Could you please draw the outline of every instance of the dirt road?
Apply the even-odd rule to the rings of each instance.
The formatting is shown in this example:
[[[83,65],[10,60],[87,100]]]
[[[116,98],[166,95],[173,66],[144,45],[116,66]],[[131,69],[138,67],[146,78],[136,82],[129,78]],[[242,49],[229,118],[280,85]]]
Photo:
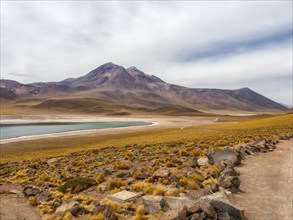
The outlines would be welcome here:
[[[245,209],[245,216],[250,220],[293,220],[293,187],[292,183],[293,173],[292,165],[293,161],[293,139],[286,141],[280,141],[275,151],[270,153],[260,154],[257,156],[252,156],[244,161],[244,165],[236,169],[242,174],[240,176],[241,184],[240,188],[243,192],[235,196],[236,197],[237,205]]]
[[[6,183],[0,186],[0,219],[3,220],[40,220],[41,218],[39,214],[37,213],[36,208],[34,208],[28,204],[28,203],[24,197],[21,192],[22,188],[19,186],[13,184],[7,183]]]

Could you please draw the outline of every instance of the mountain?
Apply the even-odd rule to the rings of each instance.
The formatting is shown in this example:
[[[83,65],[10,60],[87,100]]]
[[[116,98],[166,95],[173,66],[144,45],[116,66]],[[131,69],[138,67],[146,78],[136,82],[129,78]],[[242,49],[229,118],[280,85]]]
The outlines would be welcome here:
[[[167,83],[155,76],[146,74],[135,67],[126,68],[112,63],[106,63],[91,71],[85,75],[77,78],[69,78],[59,82],[40,83],[22,84],[15,81],[7,80],[0,80],[1,100],[26,100],[33,99],[44,100],[34,107],[39,108],[76,108],[82,107],[83,111],[91,109],[94,112],[102,111],[100,105],[106,106],[114,111],[118,109],[123,109],[127,112],[131,110],[154,112],[160,112],[164,111],[171,112],[223,111],[262,112],[274,112],[287,110],[287,108],[247,88],[233,90],[211,89],[198,89],[185,87]]]

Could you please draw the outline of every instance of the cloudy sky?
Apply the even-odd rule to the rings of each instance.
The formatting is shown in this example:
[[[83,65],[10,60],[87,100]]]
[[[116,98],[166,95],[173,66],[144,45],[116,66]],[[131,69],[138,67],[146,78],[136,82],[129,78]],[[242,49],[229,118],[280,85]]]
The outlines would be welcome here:
[[[278,102],[292,104],[292,1],[208,1],[136,2],[126,1],[122,2],[90,1],[5,1],[1,0],[1,78],[12,79],[25,83],[40,81],[58,81],[71,77],[77,77],[83,75],[100,65],[110,61],[125,67],[134,66],[148,74],[153,74],[168,82],[196,88],[212,88],[233,89],[248,87]]]

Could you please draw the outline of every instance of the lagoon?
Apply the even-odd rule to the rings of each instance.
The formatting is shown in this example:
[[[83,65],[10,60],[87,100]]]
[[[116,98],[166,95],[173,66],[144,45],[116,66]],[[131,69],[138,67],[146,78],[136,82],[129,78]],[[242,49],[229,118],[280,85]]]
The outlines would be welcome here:
[[[96,129],[114,128],[134,126],[149,125],[153,124],[151,122],[137,121],[121,121],[119,122],[77,122],[63,123],[65,122],[59,123],[25,123],[27,124],[10,123],[0,124],[0,136],[1,140],[13,138],[26,136],[39,135],[57,133],[76,131]]]

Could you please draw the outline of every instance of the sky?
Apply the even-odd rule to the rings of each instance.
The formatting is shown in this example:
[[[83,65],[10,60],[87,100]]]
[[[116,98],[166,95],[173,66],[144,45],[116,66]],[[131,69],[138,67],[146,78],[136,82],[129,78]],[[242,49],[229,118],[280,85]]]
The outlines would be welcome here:
[[[154,75],[169,83],[195,88],[208,88],[235,89],[247,87],[275,101],[292,105],[293,101],[292,92],[292,62],[293,58],[292,33],[293,28],[292,21],[292,0],[284,1],[280,0],[272,1],[166,1],[68,1],[9,1],[1,0],[1,78],[14,80],[24,83],[37,82],[60,81],[67,78],[82,76],[104,63],[111,62],[126,67],[135,66],[147,74]]]

